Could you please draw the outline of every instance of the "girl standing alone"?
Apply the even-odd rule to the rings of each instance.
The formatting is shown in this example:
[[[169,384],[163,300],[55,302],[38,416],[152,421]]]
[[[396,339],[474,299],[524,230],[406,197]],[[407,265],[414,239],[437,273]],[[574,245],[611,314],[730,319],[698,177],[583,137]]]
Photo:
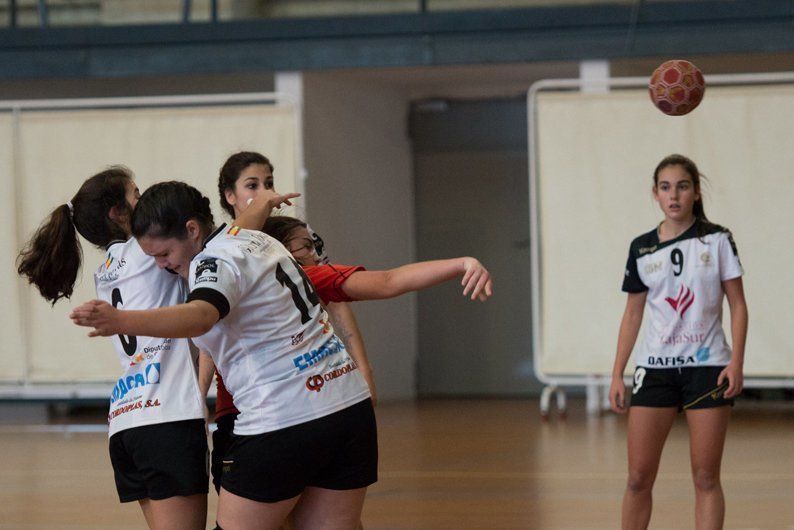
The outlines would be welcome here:
[[[722,528],[725,508],[720,479],[720,467],[732,399],[742,391],[744,351],[748,318],[742,283],[742,269],[731,233],[727,229],[708,221],[704,212],[700,183],[700,174],[694,162],[682,155],[671,155],[660,161],[654,173],[653,195],[665,217],[658,227],[638,237],[631,243],[622,290],[629,294],[621,324],[609,400],[613,411],[626,413],[624,370],[635,343],[646,306],[651,319],[638,351],[628,421],[628,452],[629,474],[622,512],[622,529],[644,529],[648,527],[652,506],[652,491],[665,441],[678,411],[684,410],[690,432],[691,465],[696,496],[695,526],[698,530]],[[721,327],[723,295],[727,297],[731,315],[731,348]]]

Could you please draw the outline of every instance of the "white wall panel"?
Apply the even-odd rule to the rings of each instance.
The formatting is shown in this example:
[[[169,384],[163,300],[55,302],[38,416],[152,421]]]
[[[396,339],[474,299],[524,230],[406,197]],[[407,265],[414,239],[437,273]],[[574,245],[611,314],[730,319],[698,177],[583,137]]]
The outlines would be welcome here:
[[[12,261],[21,246],[55,207],[68,201],[86,178],[112,164],[122,164],[132,168],[141,191],[155,182],[166,180],[183,180],[195,186],[209,197],[218,223],[228,220],[218,205],[217,177],[220,166],[231,153],[244,149],[260,151],[270,157],[276,167],[276,188],[286,191],[297,188],[296,129],[293,111],[290,107],[258,104],[167,108],[22,111],[19,125],[19,145],[13,178],[17,185],[13,203],[0,209],[20,220],[18,241],[12,243],[3,231],[0,236],[7,255],[1,259]],[[93,271],[103,260],[103,253],[83,239],[84,263],[72,301],[61,301],[53,308],[41,298],[33,287],[21,290],[23,299],[13,304],[13,312],[21,317],[22,323],[3,323],[3,331],[16,341],[12,347],[4,348],[3,355],[11,360],[0,368],[0,378],[13,378],[19,371],[17,363],[28,356],[30,367],[29,380],[33,382],[82,382],[113,379],[118,371],[118,362],[108,340],[86,338],[86,330],[75,327],[67,317],[71,307],[94,297]],[[3,291],[18,290],[16,274],[8,274],[1,279]],[[3,184],[11,173],[5,166],[10,157],[2,156]],[[7,149],[11,141],[0,131],[0,149]]]
[[[794,376],[794,288],[788,280],[794,258],[791,229],[794,224],[794,155],[792,129],[794,122],[794,86],[710,87],[701,106],[685,117],[666,117],[650,104],[645,90],[620,91],[602,95],[574,93],[540,93],[538,97],[538,131],[541,303],[541,371],[547,374],[609,374],[613,362],[618,328],[626,297],[620,290],[629,244],[634,237],[653,228],[663,217],[651,195],[652,173],[657,163],[667,154],[680,153],[692,158],[708,179],[704,189],[706,216],[733,231],[745,271],[744,283],[750,312],[750,324],[746,353],[746,374],[760,376]],[[723,323],[729,337],[729,313],[726,305]]]

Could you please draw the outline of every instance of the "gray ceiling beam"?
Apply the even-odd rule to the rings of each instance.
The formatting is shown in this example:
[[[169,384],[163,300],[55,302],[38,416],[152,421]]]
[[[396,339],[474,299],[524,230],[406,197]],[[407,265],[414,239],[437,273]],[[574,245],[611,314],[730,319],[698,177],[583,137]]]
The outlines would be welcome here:
[[[0,30],[0,79],[71,77],[114,77],[186,73],[214,73],[341,68],[472,64],[604,58],[794,51],[794,0],[711,0],[690,2],[646,2],[638,13],[629,5],[584,6],[480,11],[436,12],[399,15],[340,17],[133,26],[89,27],[13,28]]]

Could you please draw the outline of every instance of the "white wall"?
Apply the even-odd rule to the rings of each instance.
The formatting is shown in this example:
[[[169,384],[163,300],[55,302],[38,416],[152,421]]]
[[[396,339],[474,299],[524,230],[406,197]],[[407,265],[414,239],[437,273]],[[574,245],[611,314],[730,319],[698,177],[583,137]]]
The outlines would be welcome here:
[[[325,239],[332,262],[346,264],[362,264],[371,269],[387,268],[413,261],[415,256],[414,225],[413,159],[407,132],[408,99],[400,90],[332,73],[304,73],[304,147],[308,179],[306,183],[307,217],[312,226]],[[395,300],[357,303],[354,308],[375,372],[380,399],[403,399],[415,396],[417,347],[415,295],[407,295]]]

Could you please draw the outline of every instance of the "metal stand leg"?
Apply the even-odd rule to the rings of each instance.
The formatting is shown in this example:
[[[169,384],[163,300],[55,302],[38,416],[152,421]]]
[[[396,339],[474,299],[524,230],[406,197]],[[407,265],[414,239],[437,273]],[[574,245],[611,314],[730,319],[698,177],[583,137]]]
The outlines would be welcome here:
[[[554,395],[557,409],[559,416],[564,420],[567,416],[567,403],[565,391],[555,385],[547,385],[542,390],[540,398],[540,410],[542,421],[548,421],[550,413],[551,396]]]
[[[597,379],[593,377],[594,378],[588,378],[586,384],[586,410],[589,415],[595,415],[600,413],[601,401],[601,390]]]

